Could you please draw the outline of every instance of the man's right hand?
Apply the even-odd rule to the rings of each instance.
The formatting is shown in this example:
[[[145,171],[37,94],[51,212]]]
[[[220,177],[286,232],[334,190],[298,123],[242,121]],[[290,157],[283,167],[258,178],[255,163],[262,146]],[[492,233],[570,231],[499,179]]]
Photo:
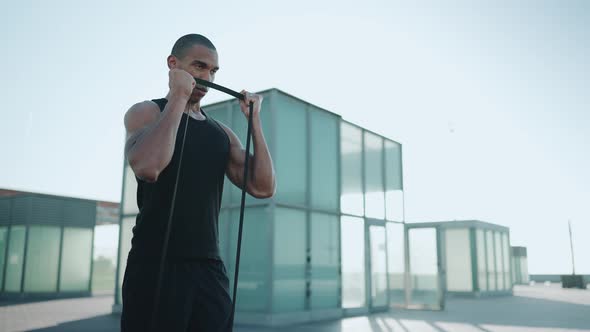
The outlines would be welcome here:
[[[172,96],[177,96],[181,97],[190,98],[196,83],[194,79],[187,71],[180,69],[171,69],[169,72],[169,85],[170,91]]]

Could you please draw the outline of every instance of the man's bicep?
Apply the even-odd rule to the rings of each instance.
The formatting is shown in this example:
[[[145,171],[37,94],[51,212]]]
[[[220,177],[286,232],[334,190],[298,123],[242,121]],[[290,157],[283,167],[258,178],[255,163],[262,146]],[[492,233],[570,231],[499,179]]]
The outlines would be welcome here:
[[[135,144],[137,140],[150,126],[156,122],[159,116],[158,107],[156,104],[150,101],[146,101],[134,105],[126,112],[124,121],[126,132],[125,154],[127,154]]]

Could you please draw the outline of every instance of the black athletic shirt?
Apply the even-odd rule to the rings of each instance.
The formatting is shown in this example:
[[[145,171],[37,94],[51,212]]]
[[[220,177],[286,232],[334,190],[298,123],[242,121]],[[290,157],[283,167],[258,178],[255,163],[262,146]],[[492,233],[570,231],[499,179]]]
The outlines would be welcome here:
[[[229,138],[220,125],[200,110],[207,120],[196,120],[183,113],[179,126],[173,155],[169,164],[160,174],[157,181],[152,183],[146,182],[136,177],[138,185],[137,196],[139,211],[133,231],[132,246],[128,259],[157,262],[161,255],[166,227],[169,217],[175,180],[177,175],[180,153],[186,122],[189,121],[181,168],[168,248],[168,259],[176,260],[197,259],[220,259],[218,239],[218,222],[225,172],[229,157]],[[154,101],[163,112],[167,99],[155,99]]]

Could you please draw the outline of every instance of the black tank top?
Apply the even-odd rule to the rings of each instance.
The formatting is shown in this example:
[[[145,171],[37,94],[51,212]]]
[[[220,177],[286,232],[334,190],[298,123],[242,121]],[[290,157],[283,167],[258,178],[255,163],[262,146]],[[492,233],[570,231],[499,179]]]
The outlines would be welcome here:
[[[186,122],[189,121],[173,215],[168,251],[168,259],[176,260],[189,259],[220,259],[218,239],[218,222],[225,172],[229,157],[229,138],[220,125],[201,110],[207,120],[196,120],[183,113],[179,126],[173,155],[169,164],[160,174],[157,181],[152,183],[146,182],[136,177],[138,185],[137,196],[139,211],[133,231],[132,246],[128,260],[157,261],[161,256],[166,227],[169,217],[175,181],[177,176],[180,153]],[[154,101],[163,112],[167,99],[155,99]]]

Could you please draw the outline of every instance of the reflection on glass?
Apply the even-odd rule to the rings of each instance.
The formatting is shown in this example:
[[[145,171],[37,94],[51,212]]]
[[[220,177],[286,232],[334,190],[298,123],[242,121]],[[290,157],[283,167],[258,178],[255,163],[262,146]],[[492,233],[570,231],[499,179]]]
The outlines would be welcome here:
[[[388,301],[387,296],[387,282],[386,241],[385,226],[377,226],[369,225],[371,269],[371,298],[373,307],[386,306]]]
[[[139,211],[137,203],[137,181],[134,173],[130,166],[126,162],[125,172],[123,200],[122,205],[123,214],[137,214]]]
[[[447,289],[450,291],[472,291],[473,289],[470,237],[469,234],[469,229],[465,228],[466,229],[449,229],[445,230],[445,241],[446,275]]]
[[[438,261],[436,229],[432,228],[413,228],[408,231],[410,266],[411,297],[410,304],[437,306],[438,304],[439,287],[438,282]]]
[[[276,169],[277,192],[274,198],[277,201],[283,202],[295,205],[305,205],[306,199],[307,157],[306,153],[307,148],[306,139],[307,135],[306,114],[306,105],[290,97],[279,94],[275,102],[276,112],[275,116],[276,120],[276,132],[280,134],[275,137],[276,144],[275,155],[272,156]]]
[[[27,255],[25,271],[24,292],[53,292],[57,291],[58,266],[61,230],[59,227],[45,226],[29,226],[29,231],[27,245]]]
[[[3,274],[5,263],[5,255],[7,248],[7,241],[8,227],[0,227],[0,290],[3,283],[3,278],[4,272]]]
[[[236,311],[259,312],[268,311],[268,301],[271,285],[269,279],[270,257],[271,251],[269,237],[269,213],[266,207],[247,207],[244,212],[244,217],[237,298]],[[226,263],[230,285],[230,295],[233,291],[233,285],[237,244],[239,227],[239,209],[232,209],[230,214],[229,229],[229,259]]]
[[[404,214],[403,191],[399,190],[389,190],[385,192],[386,214],[386,219],[393,221],[404,221]]]
[[[89,291],[91,260],[93,230],[86,228],[72,228],[64,227],[63,241],[62,258],[60,276],[60,291]]]
[[[502,233],[502,241],[503,253],[504,271],[505,285],[505,289],[511,289],[512,287],[512,282],[510,276],[511,276],[510,269],[510,254],[508,241],[508,237],[507,233]]]
[[[339,244],[340,240],[339,231],[339,217],[335,215],[324,214],[320,213],[311,213],[311,262],[311,296],[310,303],[311,309],[338,308],[340,291],[339,293],[340,276],[339,272],[340,258]]]
[[[13,292],[17,292],[21,291],[21,282],[23,270],[24,254],[24,250],[26,230],[25,226],[11,226],[9,231],[10,233],[10,242],[8,246],[8,254],[6,264],[6,277],[4,288],[5,291]]]
[[[342,216],[341,221],[342,281],[342,304],[343,308],[354,308],[366,306],[365,291],[365,261],[364,220],[361,218]]]
[[[131,248],[131,240],[133,235],[132,230],[135,225],[136,217],[127,217],[122,219],[122,222],[120,230],[119,257],[119,270],[118,283],[119,291],[121,288],[123,283],[124,275],[127,263],[127,259],[129,252]],[[119,292],[119,303],[122,303],[121,292]]]
[[[482,229],[477,229],[476,232],[477,256],[478,266],[478,275],[479,287],[480,291],[487,291],[488,289],[487,273],[486,268],[486,252],[484,232]]]
[[[383,138],[369,132],[365,132],[364,143],[365,165],[364,171],[365,175],[365,215],[370,218],[381,219],[385,219],[385,201],[383,177]]]
[[[488,290],[493,291],[497,290],[497,284],[495,270],[496,272],[495,265],[495,258],[493,232],[491,231],[485,231],[486,237],[487,255],[488,277],[488,286],[489,284]]]
[[[496,268],[497,290],[504,290],[504,282],[503,278],[504,276],[502,254],[502,249],[501,236],[499,232],[494,232],[495,252]]]
[[[341,122],[341,200],[341,211],[344,213],[362,216],[364,212],[363,203],[362,176],[362,130],[345,122]]]
[[[275,212],[274,229],[274,248],[273,285],[273,293],[272,312],[285,312],[300,311],[304,310],[305,303],[306,283],[305,275],[306,269],[306,215],[304,211],[284,208],[276,208]]]
[[[387,247],[389,287],[390,291],[389,295],[391,303],[401,304],[405,304],[404,279],[405,266],[404,241],[404,226],[400,223],[386,223],[387,239]]]
[[[337,212],[338,204],[338,191],[339,181],[337,169],[338,169],[338,150],[339,138],[338,134],[339,118],[321,110],[316,110],[312,109],[310,113],[310,136],[311,142],[310,146],[311,178],[310,199],[312,207],[324,210]]]

